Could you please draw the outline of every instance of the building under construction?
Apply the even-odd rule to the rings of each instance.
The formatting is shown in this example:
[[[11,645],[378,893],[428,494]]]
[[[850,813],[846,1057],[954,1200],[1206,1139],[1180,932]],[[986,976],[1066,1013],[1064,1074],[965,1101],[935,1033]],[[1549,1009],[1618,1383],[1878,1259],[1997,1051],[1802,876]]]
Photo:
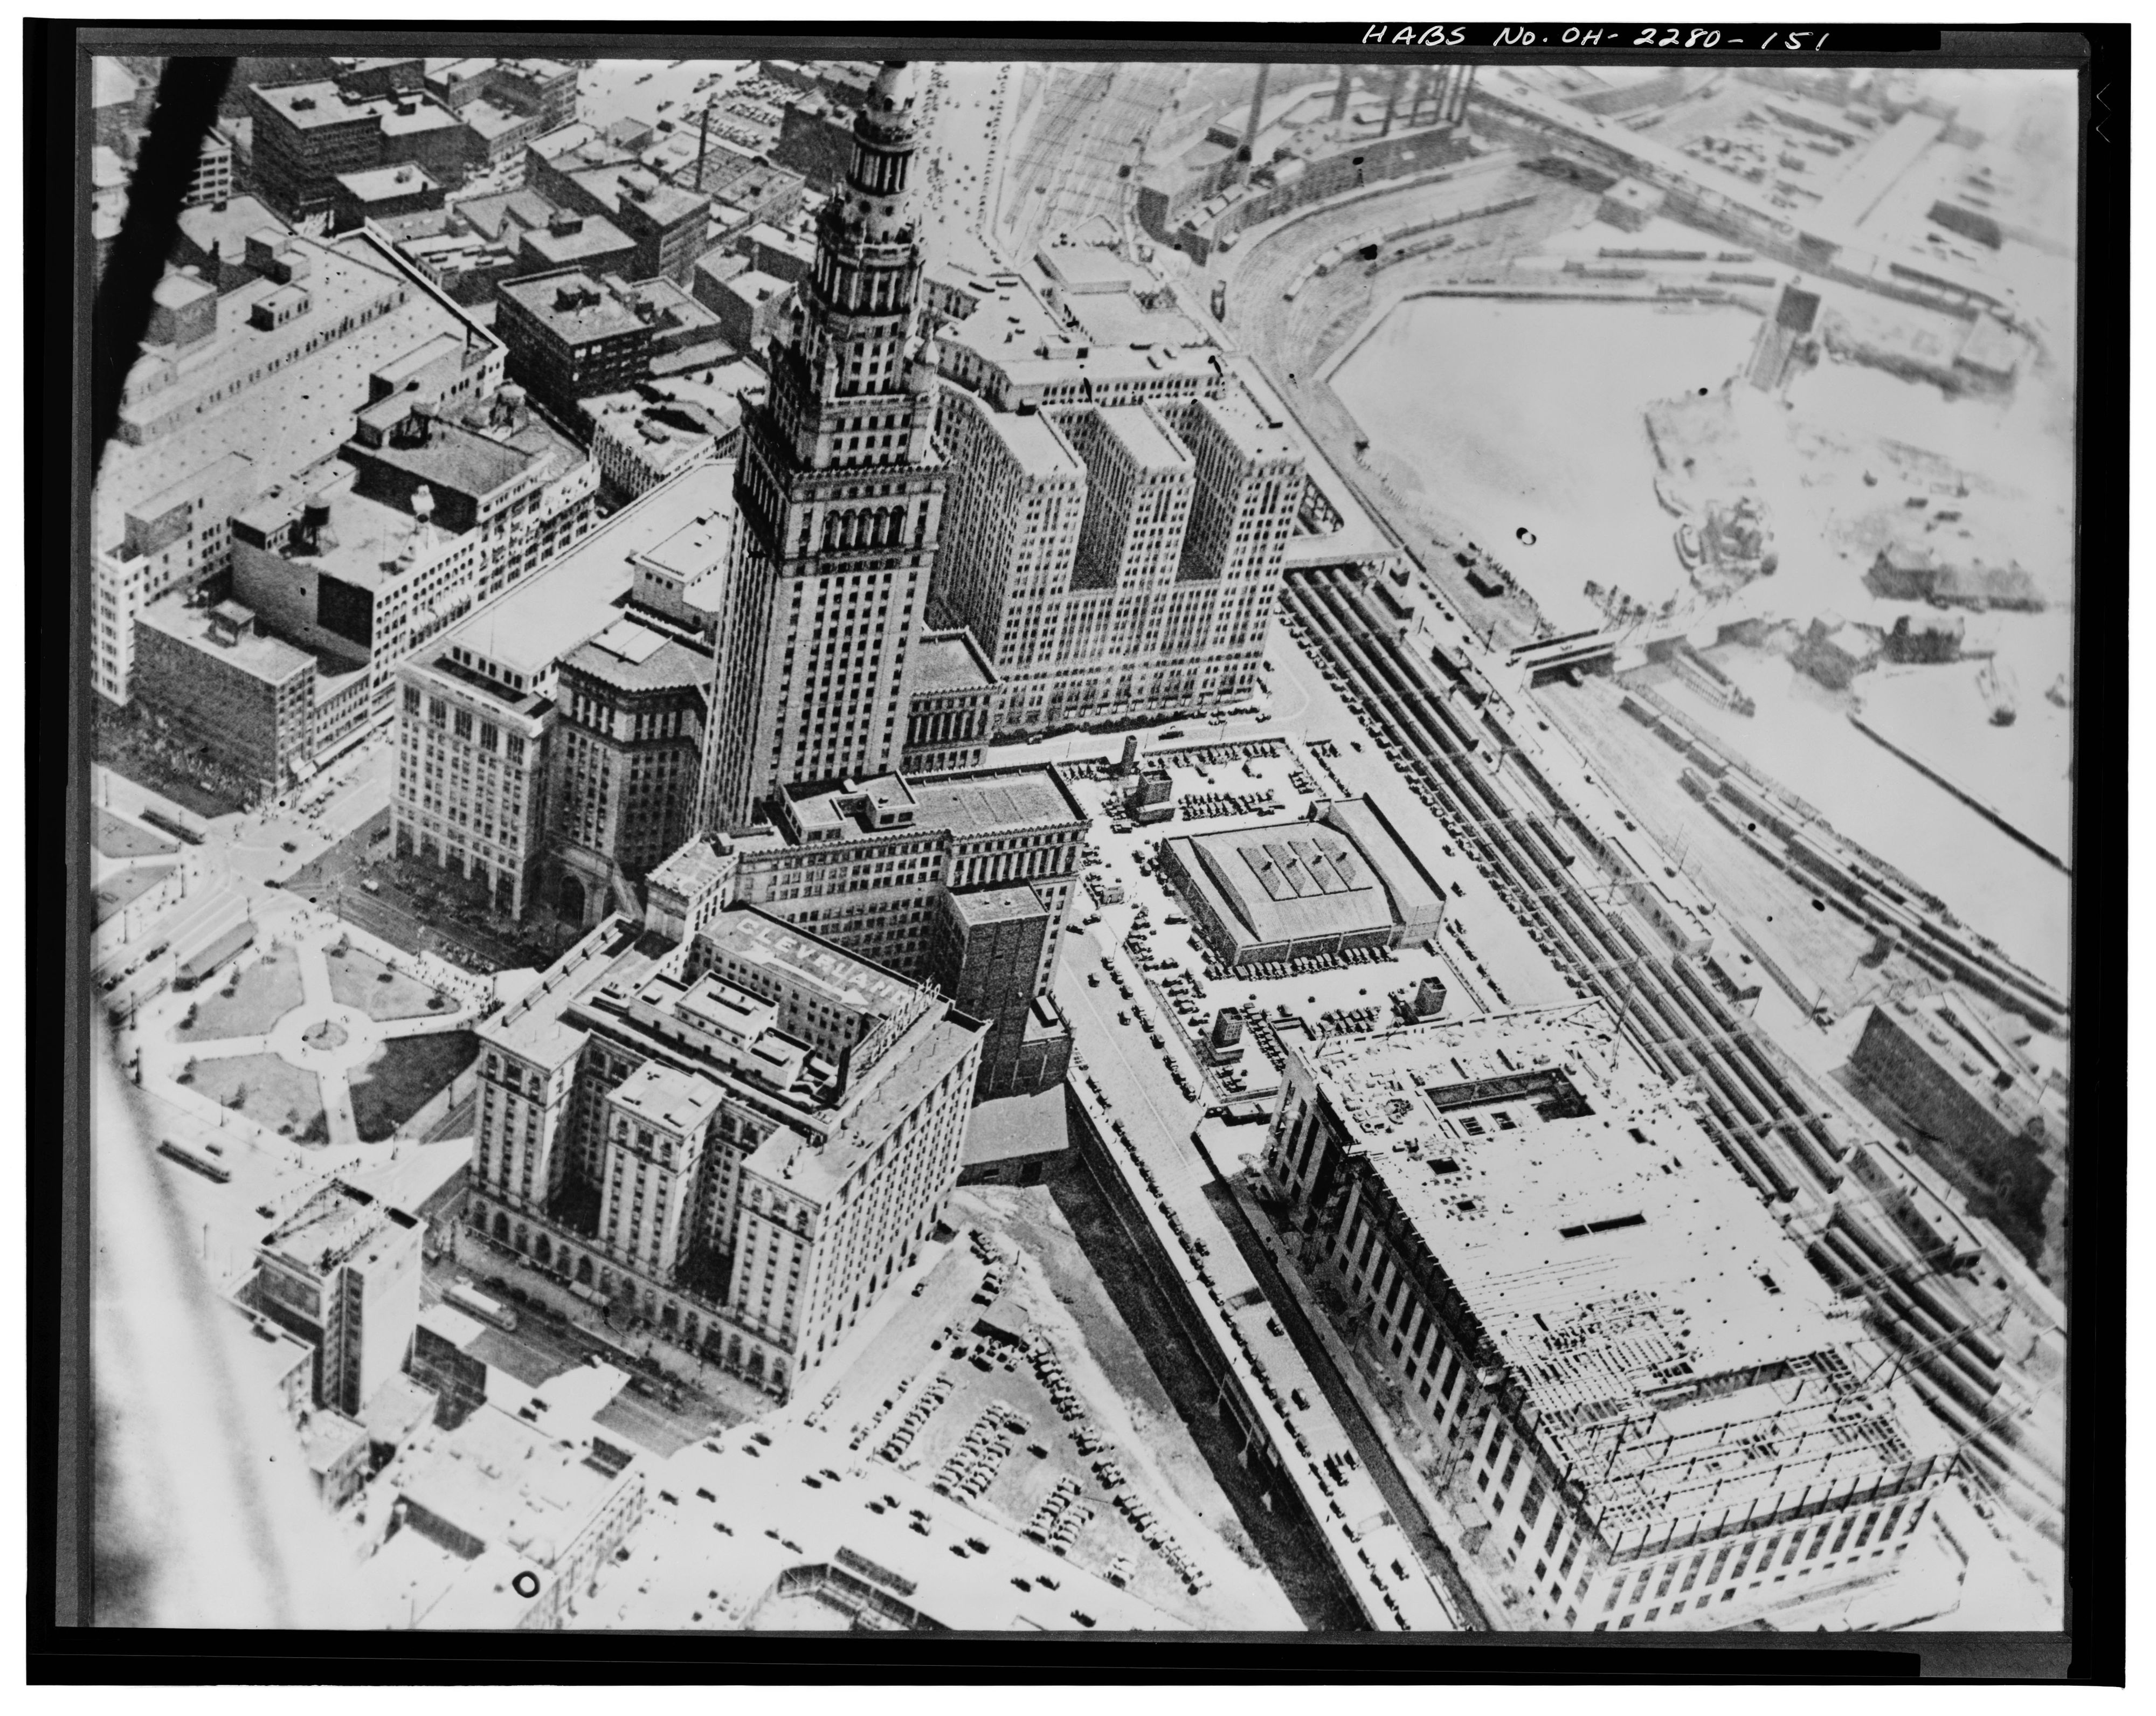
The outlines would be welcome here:
[[[1567,1630],[1721,1628],[1753,1622],[1891,1577],[1954,1462],[1953,1442],[1900,1380],[1900,1366],[1842,1309],[1773,1216],[1727,1169],[1683,1101],[1625,1042],[1608,1008],[1589,1002],[1290,1047],[1286,1083],[1265,1164],[1273,1190],[1286,1202],[1305,1268],[1344,1297],[1439,1457],[1473,1547],[1527,1595],[1518,1621]]]

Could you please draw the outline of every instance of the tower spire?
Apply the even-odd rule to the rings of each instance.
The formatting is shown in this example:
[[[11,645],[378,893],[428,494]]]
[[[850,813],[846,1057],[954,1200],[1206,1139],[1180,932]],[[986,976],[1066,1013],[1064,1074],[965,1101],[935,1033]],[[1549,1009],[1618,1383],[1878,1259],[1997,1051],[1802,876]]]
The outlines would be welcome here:
[[[934,556],[946,475],[931,444],[936,382],[916,324],[923,251],[909,194],[916,126],[912,68],[895,60],[883,64],[855,120],[848,172],[817,218],[814,264],[798,285],[794,316],[767,353],[770,386],[747,417],[735,484],[739,511],[725,633],[716,657],[703,787],[703,826],[715,831],[744,826],[773,794],[795,782],[870,777],[895,769],[904,739],[912,645],[919,633]]]

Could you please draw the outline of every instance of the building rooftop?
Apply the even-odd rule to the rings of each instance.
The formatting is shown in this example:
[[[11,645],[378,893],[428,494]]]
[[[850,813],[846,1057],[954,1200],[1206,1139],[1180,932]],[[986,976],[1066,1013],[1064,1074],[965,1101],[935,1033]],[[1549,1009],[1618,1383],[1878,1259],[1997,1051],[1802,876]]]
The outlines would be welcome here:
[[[1194,463],[1192,455],[1178,437],[1163,427],[1155,414],[1142,404],[1101,408],[1098,412],[1102,422],[1140,468],[1154,470],[1190,467]]]
[[[354,1260],[373,1261],[383,1254],[387,1242],[421,1225],[410,1215],[343,1182],[333,1181],[318,1191],[263,1238],[260,1251],[312,1275],[324,1275]]]
[[[722,912],[699,937],[714,948],[767,974],[773,982],[804,993],[814,993],[855,1010],[895,1017],[912,1006],[921,994],[919,986],[882,966],[752,907],[742,906]]]
[[[625,619],[619,620],[562,659],[566,665],[624,691],[645,691],[687,688],[702,690],[710,681],[713,666],[711,655]]]
[[[925,634],[916,653],[912,689],[915,694],[944,694],[991,691],[998,682],[993,671],[968,629],[963,627],[954,630]]]
[[[330,527],[335,538],[311,551],[288,549],[283,557],[293,563],[305,562],[327,575],[374,593],[436,563],[461,539],[459,534],[418,520],[409,511],[346,489],[333,495]],[[308,492],[318,491],[320,486],[303,480],[268,491],[247,510],[247,516],[259,519],[294,511]]]
[[[1609,1539],[1814,1491],[1890,1480],[1948,1446],[1943,1430],[1921,1410],[1907,1414],[1877,1379],[1887,1365],[1768,1210],[1726,1164],[1678,1095],[1622,1039],[1607,1008],[1593,1003],[1419,1025],[1295,1048],[1375,1186],[1409,1225],[1428,1267],[1460,1296],[1471,1357],[1486,1384],[1508,1390],[1561,1468],[1572,1473]]]
[[[857,1076],[834,1114],[836,1128],[806,1135],[783,1128],[767,1135],[742,1165],[744,1170],[780,1183],[792,1195],[819,1204],[834,1197],[955,1066],[988,1028],[939,1004],[927,1005],[910,1020],[890,1051]]]
[[[244,1324],[235,1344],[242,1355],[241,1363],[254,1373],[265,1390],[281,1388],[295,1369],[304,1369],[311,1379],[315,1348],[270,1318],[235,1301],[225,1301]],[[303,1398],[311,1398],[311,1388],[302,1390]]]
[[[437,491],[449,491],[482,501],[510,485],[532,466],[534,455],[505,441],[479,433],[451,419],[435,417],[427,424],[425,442],[404,445],[388,439],[378,446],[355,446],[352,450],[356,457],[404,472]]]
[[[550,1071],[573,1060],[585,1044],[588,1030],[564,1017],[571,1005],[613,982],[635,984],[660,966],[662,955],[673,950],[645,947],[636,925],[616,917],[601,923],[546,971],[538,984],[480,1027],[481,1040]]]
[[[949,896],[949,907],[966,925],[976,926],[1024,920],[1043,914],[1045,909],[1036,891],[1029,885],[1020,885],[978,890]]]
[[[434,1532],[435,1520],[489,1549],[505,1548],[542,1567],[551,1567],[623,1489],[644,1482],[643,1463],[634,1452],[592,1432],[588,1419],[553,1423],[554,1413],[535,1410],[531,1419],[489,1401],[453,1431],[428,1430],[408,1448],[393,1479],[397,1495],[432,1519],[412,1518],[404,1528]]]
[[[789,283],[752,268],[743,270],[719,282],[721,287],[744,304],[753,306],[760,305],[791,290]]]
[[[490,141],[531,123],[531,116],[501,107],[482,97],[466,104],[461,110],[462,122],[467,129],[483,139]]]
[[[1074,294],[1067,301],[1068,308],[1084,338],[1094,347],[1122,347],[1141,351],[1204,346],[1210,343],[1207,331],[1170,299],[1151,307],[1128,292]]]
[[[721,1090],[709,1081],[655,1061],[646,1061],[608,1094],[608,1101],[635,1116],[676,1133],[692,1134],[708,1123],[720,1106]]]
[[[300,1421],[300,1434],[310,1472],[318,1476],[328,1472],[352,1456],[355,1446],[363,1448],[369,1441],[365,1426],[333,1409],[320,1407],[311,1409]]]
[[[199,254],[223,254],[236,260],[243,259],[247,237],[259,234],[284,234],[290,231],[285,221],[252,195],[234,196],[223,204],[204,203],[181,209],[178,218],[180,234]]]
[[[253,94],[296,129],[305,131],[365,120],[377,120],[387,131],[394,120],[398,131],[404,132],[431,128],[440,123],[455,124],[454,117],[430,101],[411,97],[400,98],[418,110],[408,116],[397,113],[400,97],[348,95],[334,80],[323,80],[273,86],[253,85]]]
[[[453,83],[470,80],[493,69],[498,62],[492,57],[430,57],[424,61],[424,76],[429,82]]]
[[[316,658],[290,643],[250,629],[236,633],[218,624],[211,609],[187,607],[184,593],[176,591],[137,609],[135,623],[182,642],[224,665],[271,685],[281,685],[300,673],[314,673]]]
[[[1250,940],[1266,944],[1384,929],[1397,920],[1383,879],[1353,841],[1331,828],[1306,821],[1172,839],[1169,844],[1185,875],[1191,878],[1216,916],[1240,927]]]
[[[962,1164],[969,1169],[1007,1160],[1059,1153],[1070,1143],[1066,1091],[1060,1085],[1045,1092],[993,1098],[977,1104],[969,1113]]]
[[[385,202],[440,190],[440,184],[422,167],[413,163],[405,162],[361,172],[336,175],[337,182],[359,203]]]
[[[599,139],[600,134],[595,127],[581,121],[573,121],[569,123],[542,133],[527,146],[547,160],[556,161]],[[613,152],[607,152],[603,142],[601,158],[613,158]]]
[[[1185,1624],[982,1512],[967,1509],[886,1463],[862,1459],[826,1431],[792,1426],[762,1446],[749,1425],[685,1447],[652,1474],[657,1498],[624,1559],[606,1565],[568,1625],[603,1628],[746,1630],[842,1626],[841,1617],[807,1594],[781,1594],[780,1575],[804,1566],[829,1569],[855,1592],[870,1591],[885,1625],[927,1624],[965,1631],[1083,1631],[1089,1621],[1103,1632],[1175,1629]],[[988,1545],[988,1553],[952,1554],[970,1539]]]
[[[1128,293],[1133,286],[1150,280],[1147,270],[1106,248],[1086,244],[1045,245],[1036,251],[1034,259],[1046,276],[1067,292],[1075,295]]]
[[[1240,390],[1232,390],[1221,400],[1202,398],[1197,403],[1199,414],[1209,422],[1219,427],[1244,458],[1255,463],[1302,459],[1304,449],[1282,418],[1265,414],[1252,397]]]
[[[432,663],[454,642],[492,661],[536,678],[545,675],[560,658],[612,624],[634,582],[634,560],[675,537],[693,522],[732,509],[732,461],[724,460],[684,470],[637,498],[554,562],[515,583],[450,631],[420,660]]]
[[[634,310],[585,272],[551,273],[524,280],[503,282],[497,289],[497,297],[511,300],[564,342],[573,346],[634,331],[646,325]],[[536,232],[526,235],[527,239],[557,236]]]
[[[129,381],[169,373],[170,382],[123,405],[123,416],[141,425],[146,439],[138,444],[116,436],[105,449],[94,500],[100,542],[120,537],[124,510],[142,493],[162,491],[216,455],[234,451],[250,457],[265,477],[289,472],[330,453],[350,434],[353,414],[367,402],[369,378],[387,362],[444,331],[461,336],[474,325],[383,245],[362,231],[333,241],[280,235],[309,263],[310,311],[278,331],[261,331],[248,325],[254,302],[280,289],[273,279],[255,280],[226,294],[218,306],[218,333],[185,352],[146,352]],[[268,357],[286,353],[401,293],[404,296],[307,355],[292,371],[302,384],[241,385]],[[475,333],[475,358],[499,348],[490,334]],[[220,403],[200,412],[196,408],[209,398]]]
[[[508,1548],[490,1548],[470,1559],[415,1529],[398,1531],[359,1565],[357,1576],[362,1589],[371,1594],[387,1625],[432,1630],[511,1631],[537,1606],[554,1576]],[[516,1591],[516,1582],[521,1575],[534,1595],[527,1598]]]
[[[948,1073],[984,1027],[949,1012],[932,991],[750,907],[721,912],[685,953],[623,918],[609,919],[547,973],[542,984],[480,1028],[482,1042],[550,1069],[567,1063],[594,1030],[619,1040],[715,1088],[747,1098],[779,1122],[745,1165],[814,1201],[834,1194],[924,1093]],[[815,1044],[776,1025],[779,1012],[805,1000],[819,1004],[829,1022],[803,1024]],[[706,973],[692,984],[678,974],[692,952]]]
[[[542,259],[550,270],[569,268],[588,258],[613,258],[634,251],[635,244],[603,216],[578,216],[575,230],[557,233],[545,223],[523,233],[519,243]],[[609,297],[607,301],[616,314],[627,315]]]
[[[1086,822],[1089,816],[1050,765],[1035,764],[933,776],[914,783],[894,773],[870,780],[789,790],[786,813],[807,838],[873,839],[903,833],[943,830],[967,838],[1007,830]]]
[[[528,188],[459,201],[454,206],[454,215],[476,232],[490,239],[499,239],[506,232],[512,237],[523,230],[544,228],[550,216],[557,211],[557,205],[536,192]]]
[[[1083,477],[1084,463],[1050,417],[1036,412],[997,411],[981,400],[979,407],[1013,460],[1031,475],[1040,478]]]
[[[132,500],[126,508],[127,516],[149,523],[157,521],[167,512],[200,495],[208,496],[212,506],[234,505],[250,496],[256,465],[248,455],[235,451],[207,455],[204,463],[176,478],[162,489]]]
[[[945,828],[963,835],[1088,821],[1089,816],[1054,768],[1046,765],[1031,765],[938,776],[912,784],[918,804],[916,819],[920,826]]]
[[[667,227],[696,216],[709,207],[708,199],[668,182],[633,160],[613,162],[574,172],[571,176],[582,189],[617,211],[626,203],[634,205],[654,223]]]
[[[685,843],[648,874],[647,881],[650,886],[671,890],[687,898],[696,898],[705,889],[730,873],[732,866],[706,838],[698,835]]]

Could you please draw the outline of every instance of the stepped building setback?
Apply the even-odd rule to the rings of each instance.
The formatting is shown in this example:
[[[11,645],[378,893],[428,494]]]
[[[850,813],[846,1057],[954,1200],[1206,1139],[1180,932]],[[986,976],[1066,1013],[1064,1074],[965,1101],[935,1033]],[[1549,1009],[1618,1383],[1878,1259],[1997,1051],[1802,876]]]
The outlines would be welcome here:
[[[1386,1356],[1418,1427],[1437,1444],[1473,1548],[1526,1590],[1527,1624],[1568,1630],[1729,1628],[1892,1576],[1955,1462],[1953,1441],[1899,1379],[1899,1365],[1835,1299],[1794,1242],[1722,1162],[1686,1106],[1623,1039],[1599,1002],[1291,1046],[1287,1083],[1269,1143],[1264,1173],[1289,1207],[1303,1266],[1345,1294],[1372,1349]]]

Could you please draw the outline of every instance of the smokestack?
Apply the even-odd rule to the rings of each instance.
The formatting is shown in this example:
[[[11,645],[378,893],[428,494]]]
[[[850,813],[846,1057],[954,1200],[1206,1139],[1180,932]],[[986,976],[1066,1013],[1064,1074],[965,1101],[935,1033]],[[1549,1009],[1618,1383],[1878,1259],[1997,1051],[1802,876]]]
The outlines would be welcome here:
[[[1390,87],[1380,133],[1381,137],[1389,136],[1409,69],[1408,66],[1402,64],[1395,70]]]
[[[1269,80],[1270,64],[1260,64],[1242,141],[1237,154],[1238,179],[1247,178],[1261,121],[1261,109]]]

